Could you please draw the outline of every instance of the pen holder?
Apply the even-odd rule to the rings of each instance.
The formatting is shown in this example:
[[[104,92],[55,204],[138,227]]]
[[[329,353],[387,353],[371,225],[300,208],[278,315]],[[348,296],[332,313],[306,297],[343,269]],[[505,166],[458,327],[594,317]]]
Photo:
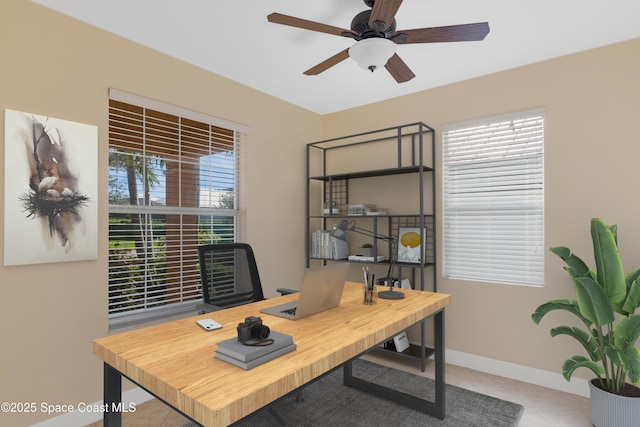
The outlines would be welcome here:
[[[365,284],[363,287],[363,304],[367,305],[371,305],[376,304],[377,300],[377,288],[374,286],[369,287]]]

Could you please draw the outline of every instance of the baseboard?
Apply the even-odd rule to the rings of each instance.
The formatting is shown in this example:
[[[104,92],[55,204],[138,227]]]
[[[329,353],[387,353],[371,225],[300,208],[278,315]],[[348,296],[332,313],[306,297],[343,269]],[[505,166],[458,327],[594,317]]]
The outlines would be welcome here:
[[[585,397],[589,397],[589,391],[588,380],[574,377],[568,383],[560,373],[555,373],[525,366],[510,363],[475,355],[452,350],[445,350],[445,359],[447,363],[471,369],[528,383]]]
[[[80,405],[76,404],[76,411],[66,413],[32,425],[32,427],[83,427],[94,422],[99,421],[103,418],[103,412],[98,412],[86,410],[78,410],[78,407],[83,408],[99,408],[103,403],[102,399],[100,402],[88,403]],[[153,398],[154,397],[139,387],[137,387],[122,393],[122,401],[125,408],[133,408]]]

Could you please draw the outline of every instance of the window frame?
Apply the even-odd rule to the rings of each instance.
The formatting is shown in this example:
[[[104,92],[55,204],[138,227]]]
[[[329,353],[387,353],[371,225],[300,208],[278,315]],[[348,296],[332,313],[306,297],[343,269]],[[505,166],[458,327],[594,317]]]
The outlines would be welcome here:
[[[544,286],[544,170],[545,110],[541,108],[442,126],[442,218],[443,239],[442,274],[445,279],[529,286]]]
[[[116,329],[177,315],[194,312],[202,302],[197,251],[198,244],[210,243],[219,238],[225,242],[236,241],[241,231],[241,191],[242,149],[249,127],[116,90],[109,89],[109,153],[110,157],[109,178],[109,273],[108,312],[110,329]],[[112,274],[117,274],[119,263],[111,244],[113,238],[118,239],[118,226],[112,226],[112,218],[125,215],[137,216],[139,229],[162,230],[164,234],[160,250],[160,276],[149,276],[156,263],[149,261],[148,252],[155,252],[156,241],[145,243],[144,257],[135,263],[141,265],[134,276],[123,279],[136,293],[130,304],[134,309],[117,308],[113,303],[125,293],[121,278],[112,283]],[[112,186],[112,179],[119,182],[115,176],[117,168],[110,165],[114,147],[119,155],[143,158],[144,172],[149,168],[146,158],[158,157],[162,166],[157,172],[164,180],[165,196],[164,205],[154,205],[144,201],[148,195],[145,187],[142,204],[138,201],[145,177],[137,179],[136,205],[130,204],[132,200],[112,204],[111,193],[118,185]],[[221,179],[220,164],[202,166],[200,158],[211,159],[215,154],[232,152],[225,176],[233,175],[230,186],[219,194],[232,193],[233,207],[213,207],[211,201],[216,181]],[[157,133],[151,134],[151,120],[146,120],[147,115],[152,113],[178,119],[179,132],[176,139],[161,140],[157,138],[148,144],[151,151],[146,151],[146,138],[157,137]],[[112,115],[112,106],[119,103],[142,109],[141,124],[124,124]],[[226,136],[210,137],[208,150],[197,135],[192,138],[188,132],[191,124],[203,127],[208,132],[225,131]],[[152,281],[163,283],[160,300],[163,304],[152,303],[149,288]],[[140,148],[133,141],[133,136],[117,135],[118,126],[132,126],[131,135],[140,130]],[[148,232],[134,232],[138,239],[145,239]],[[218,238],[212,230],[216,227],[224,233]],[[166,176],[178,176],[175,180],[168,181]],[[138,250],[128,249],[139,257]],[[219,141],[217,148],[211,148]]]

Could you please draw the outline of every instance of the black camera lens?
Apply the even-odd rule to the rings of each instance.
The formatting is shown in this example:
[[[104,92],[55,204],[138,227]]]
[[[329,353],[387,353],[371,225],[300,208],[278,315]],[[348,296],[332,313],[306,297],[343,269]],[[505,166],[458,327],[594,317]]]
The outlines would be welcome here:
[[[243,323],[239,323],[237,328],[238,336],[238,341],[244,342],[248,341],[252,338],[262,341],[268,338],[270,334],[270,328],[265,325],[264,326],[260,317],[250,316],[252,317],[247,317]]]
[[[270,334],[270,329],[268,326],[260,324],[261,325],[254,325],[251,330],[251,336],[262,340],[268,338]]]

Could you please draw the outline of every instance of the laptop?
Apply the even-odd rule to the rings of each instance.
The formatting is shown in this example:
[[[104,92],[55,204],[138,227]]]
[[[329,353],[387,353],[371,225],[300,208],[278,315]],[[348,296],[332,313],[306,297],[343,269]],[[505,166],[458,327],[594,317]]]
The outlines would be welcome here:
[[[339,306],[342,295],[349,266],[349,263],[338,263],[320,267],[308,268],[305,271],[300,291],[298,300],[262,309],[262,313],[268,314],[292,320],[297,320]]]

